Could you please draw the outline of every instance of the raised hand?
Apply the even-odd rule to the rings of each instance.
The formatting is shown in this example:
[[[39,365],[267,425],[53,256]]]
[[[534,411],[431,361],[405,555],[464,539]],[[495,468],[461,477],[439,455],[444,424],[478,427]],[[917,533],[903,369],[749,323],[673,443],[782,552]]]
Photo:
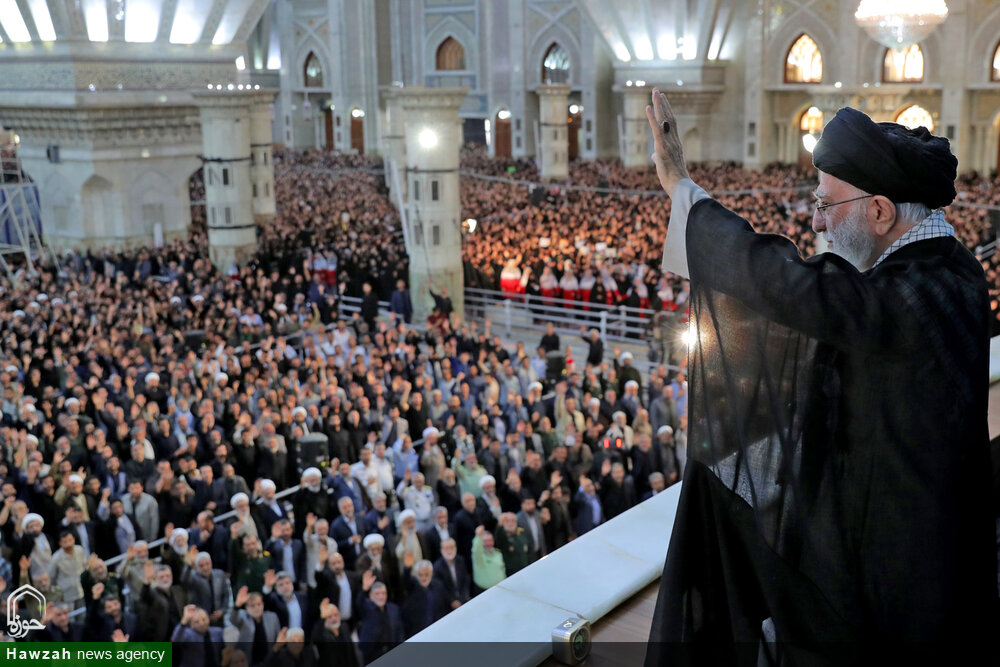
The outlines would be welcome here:
[[[248,600],[250,595],[249,590],[247,586],[243,586],[238,590],[235,601],[235,607],[240,608],[244,606]]]
[[[273,588],[276,581],[276,572],[272,569],[270,569],[265,572],[264,582],[264,586],[270,589]]]
[[[129,635],[123,633],[122,629],[115,629],[112,635],[112,641],[115,643],[125,643],[129,642]]]
[[[362,587],[363,591],[368,592],[376,581],[376,577],[375,573],[371,570],[367,570],[363,573],[362,580]]]
[[[320,604],[320,612],[321,618],[325,620],[331,616],[334,612],[335,606],[330,602],[329,598],[324,598]]]
[[[404,567],[408,568],[412,568],[415,562],[414,554],[410,551],[404,552],[403,564],[404,562]]]
[[[91,589],[93,600],[99,600],[105,589],[104,583],[98,582]]]
[[[667,99],[658,89],[653,89],[651,105],[646,107],[646,113],[651,129],[654,141],[654,152],[652,156],[659,180],[665,191],[671,196],[678,181],[688,176],[676,119]]]

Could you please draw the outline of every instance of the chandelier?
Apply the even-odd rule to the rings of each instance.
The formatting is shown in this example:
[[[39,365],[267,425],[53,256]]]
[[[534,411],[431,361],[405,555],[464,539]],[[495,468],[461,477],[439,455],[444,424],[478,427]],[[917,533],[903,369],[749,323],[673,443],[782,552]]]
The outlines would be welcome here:
[[[861,0],[855,15],[856,22],[862,28],[876,41],[890,49],[902,49],[922,40],[947,18],[948,10],[945,0]]]

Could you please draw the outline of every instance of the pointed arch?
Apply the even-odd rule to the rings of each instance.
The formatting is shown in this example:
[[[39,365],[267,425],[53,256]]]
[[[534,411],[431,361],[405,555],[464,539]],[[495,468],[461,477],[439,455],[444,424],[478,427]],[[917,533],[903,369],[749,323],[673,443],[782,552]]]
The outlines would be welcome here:
[[[986,83],[1000,80],[1000,73],[994,80],[993,67],[993,62],[1000,44],[996,36],[1000,33],[1000,7],[997,8],[978,23],[977,27],[968,40],[969,47],[968,52],[973,64],[968,73],[970,82]],[[932,35],[938,34],[936,30]]]
[[[570,79],[570,75],[572,68],[572,62],[566,50],[557,42],[553,42],[546,50],[541,63],[541,78],[542,82],[547,84],[568,83]]]
[[[465,49],[459,41],[451,36],[449,36],[441,42],[436,51],[435,57],[436,69],[440,71],[466,70]]]
[[[464,57],[463,71],[470,72],[478,72],[479,58],[478,51],[471,46],[480,43],[475,34],[464,24],[452,16],[446,16],[437,22],[429,34],[424,38],[423,55],[424,68],[425,74],[430,75],[436,70],[438,51],[450,38],[462,48]],[[457,70],[442,70],[446,72]]]
[[[897,114],[894,120],[898,123],[912,129],[921,126],[925,127],[929,131],[933,132],[934,128],[934,122],[930,112],[926,109],[916,104],[910,104]]]
[[[925,60],[923,51],[920,44],[914,44],[902,49],[884,49],[882,73],[882,82],[888,83],[897,82],[920,82],[924,80],[924,69]]]
[[[305,87],[310,88],[322,88],[324,83],[323,66],[321,61],[314,51],[310,51],[306,57],[303,67],[303,82]]]
[[[767,35],[765,85],[784,84],[785,61],[790,48],[801,35],[806,34],[815,42],[821,54],[831,54],[836,52],[836,46],[842,42],[832,27],[810,9],[805,7],[792,11],[775,31]],[[825,58],[823,62],[823,82],[833,82],[840,78],[840,64],[836,58]]]
[[[806,33],[803,32],[793,41],[785,56],[784,83],[821,83],[823,79],[823,61],[822,54],[816,41]]]
[[[581,48],[577,37],[560,24],[554,22],[534,37],[525,62],[530,64],[525,71],[530,74],[525,83],[532,86],[544,83],[543,72],[546,55],[553,45],[558,45],[565,52],[569,62],[568,79],[564,82],[573,85],[579,80],[578,70],[582,61]]]

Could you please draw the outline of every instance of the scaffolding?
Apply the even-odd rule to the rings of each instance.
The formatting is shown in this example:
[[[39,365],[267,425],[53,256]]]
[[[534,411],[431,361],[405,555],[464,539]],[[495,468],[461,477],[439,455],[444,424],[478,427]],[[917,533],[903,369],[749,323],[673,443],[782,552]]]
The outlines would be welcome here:
[[[16,281],[15,267],[22,266],[28,274],[36,273],[35,264],[46,250],[42,240],[41,211],[37,185],[30,181],[24,173],[18,153],[19,138],[13,131],[0,128],[0,268],[6,272],[12,283]]]

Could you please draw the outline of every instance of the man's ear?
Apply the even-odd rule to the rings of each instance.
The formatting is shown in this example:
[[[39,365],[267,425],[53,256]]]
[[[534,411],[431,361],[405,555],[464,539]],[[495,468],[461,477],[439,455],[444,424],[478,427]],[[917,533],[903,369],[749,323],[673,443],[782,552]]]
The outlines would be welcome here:
[[[877,236],[884,236],[892,230],[898,218],[895,205],[887,197],[880,195],[876,195],[869,200],[867,206],[867,216],[872,232]]]

